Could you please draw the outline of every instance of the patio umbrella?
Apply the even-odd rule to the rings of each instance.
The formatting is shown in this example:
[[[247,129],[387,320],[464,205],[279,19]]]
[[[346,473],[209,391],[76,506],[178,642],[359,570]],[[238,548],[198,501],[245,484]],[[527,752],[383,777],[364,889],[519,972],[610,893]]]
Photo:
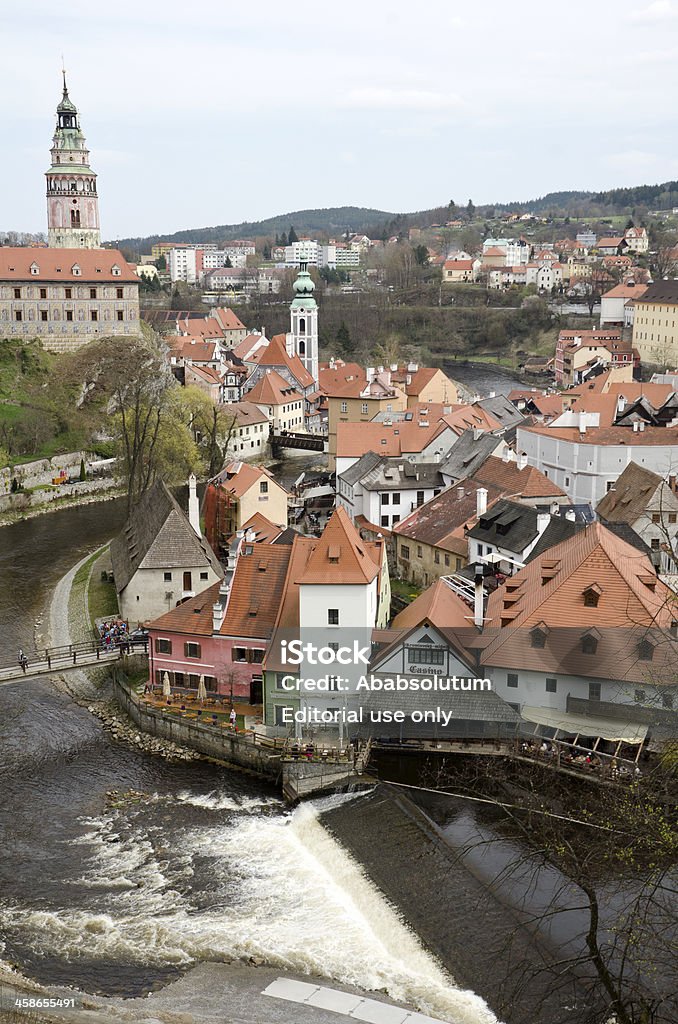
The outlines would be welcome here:
[[[207,694],[204,675],[200,675],[197,692],[197,696],[198,700],[202,702],[207,699]]]
[[[163,696],[167,698],[171,697],[171,688],[169,676],[167,672],[165,672],[163,678],[163,685],[162,690]]]

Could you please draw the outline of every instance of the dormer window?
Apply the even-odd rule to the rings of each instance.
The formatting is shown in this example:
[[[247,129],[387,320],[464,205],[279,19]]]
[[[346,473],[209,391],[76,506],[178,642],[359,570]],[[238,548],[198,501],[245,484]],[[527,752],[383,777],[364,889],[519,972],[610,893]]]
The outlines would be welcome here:
[[[589,655],[594,655],[597,653],[598,643],[598,636],[593,632],[588,632],[582,637],[581,648],[582,653]]]
[[[597,607],[599,602],[602,591],[600,587],[594,584],[584,590],[583,594],[584,604],[585,607]]]
[[[80,276],[81,274],[81,269],[79,265],[78,264],[74,264],[71,269],[73,276]]]
[[[653,661],[654,646],[648,639],[644,638],[638,643],[637,652],[638,660],[643,661]]]
[[[37,263],[32,263],[30,267],[30,271],[31,275],[35,276],[39,275],[40,270],[39,269],[39,265],[38,267]]]
[[[120,267],[116,264],[115,263],[112,267],[112,274],[115,276],[120,276],[121,272]]]
[[[530,631],[530,644],[532,648],[542,649],[546,646],[547,632],[545,628],[538,626]]]

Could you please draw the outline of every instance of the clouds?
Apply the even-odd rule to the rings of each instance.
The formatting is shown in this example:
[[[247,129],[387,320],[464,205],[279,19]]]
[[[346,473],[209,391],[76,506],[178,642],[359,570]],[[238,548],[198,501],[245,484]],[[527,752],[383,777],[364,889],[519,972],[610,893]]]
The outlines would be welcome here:
[[[254,219],[305,206],[358,205],[405,211],[445,203],[451,193],[480,203],[525,198],[561,188],[602,188],[668,179],[674,175],[678,80],[678,0],[617,0],[604,3],[570,0],[566,19],[543,9],[543,0],[480,0],[462,7],[447,0],[421,0],[415,11],[402,0],[346,0],[330,7],[313,0],[296,0],[293,8],[274,0],[248,5],[203,0],[198,10],[178,0],[118,0],[114,6],[74,0],[55,8],[51,0],[23,0],[3,21],[4,58],[0,66],[5,138],[13,141],[0,168],[0,188],[6,198],[0,229],[44,229],[44,177],[60,87],[60,54],[64,51],[71,95],[77,105],[99,180],[102,226],[106,238]]]
[[[654,0],[647,7],[632,11],[629,15],[629,22],[644,24],[653,24],[672,20],[677,17],[678,11],[670,0]]]
[[[462,99],[457,94],[426,90],[379,87],[369,87],[361,89],[354,89],[349,92],[341,105],[351,108],[374,110],[441,111],[459,109],[462,105]]]

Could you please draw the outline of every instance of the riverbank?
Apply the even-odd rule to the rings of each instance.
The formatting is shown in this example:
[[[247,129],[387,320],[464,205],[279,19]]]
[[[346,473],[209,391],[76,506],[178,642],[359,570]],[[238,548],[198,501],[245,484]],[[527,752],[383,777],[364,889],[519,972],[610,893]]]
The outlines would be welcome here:
[[[110,489],[106,489],[103,493],[99,492],[82,496],[77,495],[61,497],[54,500],[37,506],[0,512],[0,527],[10,525],[39,517],[51,513],[61,511],[68,508],[81,507],[97,504],[102,504],[124,496],[127,492],[125,487],[120,485],[113,485]]]

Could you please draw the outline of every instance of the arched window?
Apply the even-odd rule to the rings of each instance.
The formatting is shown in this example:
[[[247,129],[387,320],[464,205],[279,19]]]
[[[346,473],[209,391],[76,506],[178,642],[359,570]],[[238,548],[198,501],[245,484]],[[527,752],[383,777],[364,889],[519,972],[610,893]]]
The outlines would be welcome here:
[[[305,341],[300,341],[299,344],[299,355],[303,357],[306,353],[306,348]]]
[[[305,334],[306,332],[306,322],[305,317],[301,317],[299,320],[299,333],[301,334]]]

